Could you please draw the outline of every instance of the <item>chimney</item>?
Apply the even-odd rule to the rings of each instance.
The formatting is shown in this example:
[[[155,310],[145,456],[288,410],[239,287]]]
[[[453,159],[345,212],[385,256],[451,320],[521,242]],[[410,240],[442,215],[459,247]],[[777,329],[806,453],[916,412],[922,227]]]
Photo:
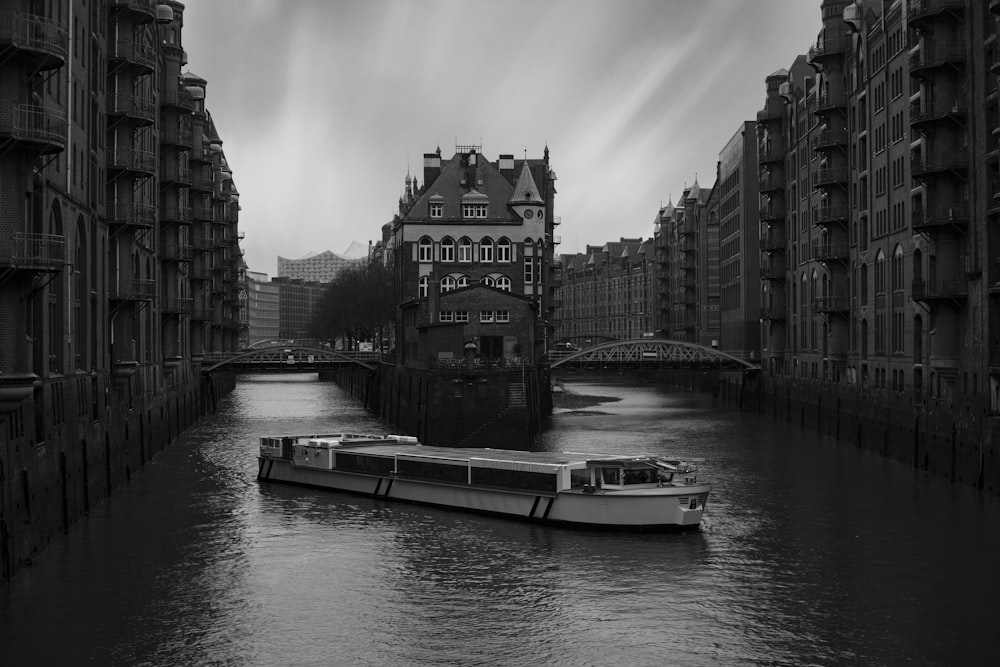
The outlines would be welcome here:
[[[441,158],[440,153],[425,153],[423,157],[424,159],[424,185],[425,189],[428,187],[437,179],[441,172]]]
[[[511,154],[501,154],[499,157],[498,168],[500,172],[507,181],[514,185],[516,181],[514,162],[514,156]]]

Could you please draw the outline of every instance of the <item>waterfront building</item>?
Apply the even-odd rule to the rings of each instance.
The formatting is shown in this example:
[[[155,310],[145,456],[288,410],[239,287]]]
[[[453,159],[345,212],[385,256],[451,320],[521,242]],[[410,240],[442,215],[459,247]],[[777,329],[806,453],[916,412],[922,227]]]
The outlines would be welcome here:
[[[252,345],[260,342],[279,339],[280,334],[279,284],[269,280],[267,274],[255,272],[248,272],[247,276],[248,314],[248,344]]]
[[[229,352],[239,345],[239,278],[243,259],[238,248],[238,196],[205,101],[205,80],[180,72],[188,60],[182,46],[183,3],[147,0],[6,0],[0,10],[0,279],[0,568],[7,577],[57,534],[76,520],[203,411],[222,388],[201,375],[200,362],[205,352]]]
[[[720,151],[717,172],[719,236],[718,243],[719,254],[718,258],[720,306],[719,329],[719,348],[724,352],[755,362],[760,360],[760,292],[759,219],[758,167],[756,129],[753,121],[745,121]]]
[[[326,283],[332,282],[340,271],[352,267],[358,266],[369,259],[370,250],[358,243],[353,243],[344,254],[338,254],[328,250],[318,253],[311,253],[301,258],[295,259],[289,259],[281,256],[277,256],[277,277],[298,279],[309,282]]]
[[[515,160],[512,154],[501,154],[496,162],[489,162],[478,146],[458,146],[452,159],[442,160],[440,150],[424,155],[423,187],[409,173],[386,247],[396,272],[397,303],[403,304],[396,332],[397,359],[406,365],[424,368],[464,357],[466,346],[492,358],[523,359],[531,363],[541,359],[554,331],[552,287],[555,175],[550,168],[548,148],[541,159]],[[425,329],[446,325],[464,333],[458,336],[428,338]],[[496,295],[484,305],[484,294],[489,291],[519,295],[523,300]],[[506,312],[517,321],[498,321],[496,314]],[[486,325],[498,332],[494,335],[479,330]],[[532,308],[518,308],[516,303],[530,303]]]
[[[564,254],[558,259],[560,284],[556,291],[556,340],[579,346],[587,346],[611,340],[625,340],[653,334],[655,330],[657,309],[655,263],[652,240],[620,238],[620,241],[608,242],[601,246],[587,246],[584,253]]]

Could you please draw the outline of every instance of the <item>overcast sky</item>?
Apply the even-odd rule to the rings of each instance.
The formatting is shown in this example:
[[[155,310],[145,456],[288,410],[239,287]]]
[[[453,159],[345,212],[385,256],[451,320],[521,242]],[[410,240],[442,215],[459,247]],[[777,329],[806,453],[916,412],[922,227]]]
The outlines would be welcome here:
[[[649,237],[657,208],[697,178],[702,187],[712,185],[718,153],[744,120],[754,119],[765,98],[764,78],[806,52],[821,27],[820,0],[310,0],[186,0],[184,39],[190,70],[208,80],[206,104],[216,122],[241,200],[240,227],[249,268],[276,276],[276,256],[296,258],[311,252],[345,252],[352,242],[374,242],[397,209],[407,169],[422,182],[422,154],[440,148],[445,159],[453,155],[456,144],[478,144],[491,162],[501,153],[540,158],[546,143],[557,179],[556,215],[561,216],[559,252],[570,253],[622,237]]]

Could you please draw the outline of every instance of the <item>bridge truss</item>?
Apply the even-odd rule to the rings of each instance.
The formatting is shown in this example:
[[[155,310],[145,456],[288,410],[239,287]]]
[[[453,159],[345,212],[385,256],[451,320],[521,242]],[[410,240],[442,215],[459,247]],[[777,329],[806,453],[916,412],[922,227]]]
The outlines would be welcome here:
[[[760,366],[716,349],[684,341],[646,338],[609,342],[573,352],[550,352],[551,368],[566,367],[587,367],[591,368],[620,367],[678,368],[705,368],[752,371],[760,371]]]
[[[378,352],[343,352],[314,347],[287,345],[243,350],[236,354],[209,354],[204,356],[202,372],[208,373],[224,368],[230,370],[246,372],[280,372],[284,373],[305,372],[315,372],[343,367],[348,364],[354,364],[373,371],[380,358]]]

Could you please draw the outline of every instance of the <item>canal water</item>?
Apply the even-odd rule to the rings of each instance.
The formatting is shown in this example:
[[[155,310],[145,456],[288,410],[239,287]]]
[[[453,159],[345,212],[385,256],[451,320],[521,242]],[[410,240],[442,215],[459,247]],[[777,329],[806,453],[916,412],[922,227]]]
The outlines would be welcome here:
[[[549,527],[321,491],[260,484],[255,480],[257,437],[262,434],[386,430],[334,385],[294,375],[244,377],[216,414],[199,422],[18,576],[0,595],[0,661],[4,665],[568,665],[1000,665],[1000,502],[791,426],[719,407],[707,396],[631,384],[568,382],[572,394],[613,396],[621,400],[556,412],[540,446],[555,450],[667,453],[701,459],[701,475],[715,484],[701,533],[680,535],[610,534]]]

